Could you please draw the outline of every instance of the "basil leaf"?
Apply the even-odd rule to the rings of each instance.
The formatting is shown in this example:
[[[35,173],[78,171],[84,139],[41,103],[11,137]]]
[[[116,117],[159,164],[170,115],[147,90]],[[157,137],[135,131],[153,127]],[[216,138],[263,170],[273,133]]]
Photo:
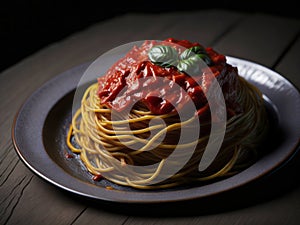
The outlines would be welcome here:
[[[188,49],[190,50],[194,53],[197,54],[206,53],[205,49],[201,46],[195,46]]]
[[[190,50],[200,57],[208,66],[212,65],[212,61],[206,51],[202,46],[195,46],[191,48],[190,49]]]
[[[212,61],[208,55],[209,54],[195,54],[204,61],[208,66],[212,65]]]
[[[189,57],[185,59],[180,60],[177,66],[178,70],[182,71],[190,75],[195,75],[199,73],[200,71],[201,60],[198,56],[193,53],[194,55]]]
[[[191,57],[195,56],[195,54],[192,50],[191,47],[190,49],[186,49],[185,52],[184,50],[180,56],[181,61],[182,60],[185,60]]]
[[[173,65],[176,66],[178,61],[178,54],[175,48],[174,48],[170,46],[158,45],[153,47],[149,50],[148,55],[149,59],[154,63],[161,66],[166,67]]]
[[[194,46],[194,47],[187,49],[180,55],[180,59],[183,60],[185,60],[195,56],[195,55],[197,56],[204,61],[207,65],[211,65],[212,63],[211,59],[210,58],[206,52],[205,49],[199,46]]]
[[[202,46],[195,46],[185,50],[179,55],[175,48],[168,46],[162,45],[158,45],[151,48],[148,53],[149,58],[153,63],[163,67],[167,67],[174,66],[180,71],[185,72],[190,75],[194,75],[200,72],[201,66],[201,61],[204,61],[207,65],[211,65],[212,61],[209,56],[205,50]]]

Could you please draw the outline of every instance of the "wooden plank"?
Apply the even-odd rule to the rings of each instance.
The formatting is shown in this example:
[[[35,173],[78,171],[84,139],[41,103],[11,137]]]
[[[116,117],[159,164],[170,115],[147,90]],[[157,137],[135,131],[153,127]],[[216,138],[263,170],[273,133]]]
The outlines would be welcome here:
[[[0,96],[8,96],[0,102],[1,115],[0,120],[2,125],[0,128],[3,138],[0,144],[2,173],[0,181],[2,182],[1,191],[1,208],[5,209],[2,214],[1,222],[9,224],[16,224],[27,221],[33,224],[69,224],[73,223],[80,224],[84,221],[95,222],[101,220],[104,224],[117,223],[122,224],[127,216],[111,213],[90,207],[86,208],[84,204],[77,202],[53,186],[48,184],[37,177],[19,161],[12,147],[10,139],[10,131],[15,113],[27,97],[50,78],[74,66],[94,59],[104,52],[120,44],[143,39],[160,39],[163,35],[168,36],[172,34],[182,34],[183,27],[191,29],[190,21],[201,20],[201,31],[206,35],[203,40],[207,43],[215,38],[242,15],[235,13],[211,12],[200,14],[195,13],[183,13],[181,18],[177,14],[157,15],[159,16],[134,14],[120,17],[98,24],[51,45],[44,49],[25,59],[13,67],[3,72],[0,76]],[[204,17],[211,17],[215,27],[211,26],[205,26]],[[220,24],[214,14],[223,15],[224,19]],[[198,39],[192,32],[186,36]]]
[[[106,211],[105,204],[98,204],[98,207],[89,207],[71,224],[75,225],[79,225],[86,224],[93,225],[102,224],[102,223],[106,225],[123,225],[125,220],[129,217],[125,215],[120,215],[111,211]]]
[[[298,175],[300,158],[299,154],[275,175],[263,179],[259,184],[248,187],[248,191],[240,193],[236,192],[236,200],[232,199],[228,204],[228,211],[221,212],[202,215],[201,210],[198,215],[193,207],[197,207],[197,204],[192,206],[195,216],[184,217],[155,217],[157,216],[143,218],[135,217],[131,217],[126,221],[125,225],[132,225],[153,224],[157,225],[166,224],[214,224],[218,225],[235,224],[297,224],[299,221],[299,213],[300,197],[299,181]],[[298,73],[300,48],[299,37],[295,43],[292,43],[299,31],[299,22],[294,20],[285,19],[261,15],[256,15],[253,17],[249,17],[242,21],[235,27],[224,34],[225,35],[215,42],[214,47],[223,53],[252,60],[272,67],[276,66],[274,69],[285,74],[289,78],[293,81],[299,82],[299,77]],[[246,201],[244,207],[242,202],[240,207],[235,206],[234,210],[229,210],[232,202],[236,202],[241,201]],[[177,208],[176,215],[180,214]],[[254,203],[259,201],[259,205]],[[277,26],[272,27],[273,23]],[[201,205],[201,200],[198,204]]]
[[[218,43],[213,46],[218,51],[228,55],[239,57],[251,60],[269,67],[272,67],[278,58],[288,45],[294,38],[298,32],[300,27],[300,23],[299,20],[283,18],[279,17],[261,14],[256,14],[248,17],[244,20],[241,20],[237,27],[223,36]]]
[[[74,215],[79,214],[84,209],[84,205],[77,204],[75,200],[73,200],[65,193],[57,190],[57,188],[43,181],[39,178],[35,176],[24,167],[23,164],[19,163],[15,170],[16,172],[12,173],[12,176],[15,176],[17,172],[21,179],[15,183],[8,183],[12,187],[14,191],[10,193],[9,198],[6,199],[7,205],[6,216],[6,224],[22,224],[26,223],[52,225],[54,220],[56,224],[70,224],[74,219]],[[25,176],[20,171],[26,170]]]
[[[299,222],[299,216],[296,215],[299,210],[294,208],[300,205],[300,192],[294,191],[290,193],[290,201],[286,201],[282,198],[276,199],[276,204],[272,201],[266,202],[256,205],[249,207],[241,207],[234,210],[225,209],[221,212],[212,213],[208,214],[203,214],[201,210],[199,210],[198,214],[190,215],[191,216],[180,215],[179,208],[177,214],[171,215],[171,211],[167,216],[158,217],[152,214],[151,216],[147,217],[130,217],[123,225],[149,225],[147,224],[156,225],[187,225],[185,224],[194,225],[200,224],[221,225],[258,225],[262,224],[283,225],[281,224],[290,225],[297,225]],[[284,208],[285,215],[282,213]],[[149,213],[151,214],[151,209],[149,209]],[[193,206],[191,207],[197,207],[197,205]],[[240,201],[244,201],[241,198]],[[271,209],[273,210],[266,210]]]
[[[286,54],[284,54],[278,63],[278,65],[276,65],[275,70],[280,73],[292,82],[299,90],[300,88],[300,81],[299,76],[300,76],[299,72],[300,58],[300,39],[299,34],[296,40],[295,38],[295,42],[292,43],[287,50]]]
[[[286,194],[285,198],[259,205],[233,211],[210,215],[178,217],[173,218],[169,217],[162,218],[151,215],[144,217],[132,216],[128,217],[125,212],[121,214],[112,210],[106,210],[106,204],[100,203],[94,204],[66,193],[38,178],[21,163],[14,152],[10,139],[10,130],[14,115],[22,102],[38,87],[52,77],[72,67],[94,59],[109,49],[128,42],[146,39],[162,39],[168,37],[175,37],[198,41],[205,45],[212,45],[222,53],[250,59],[269,66],[278,65],[274,68],[298,82],[299,48],[299,39],[288,49],[289,45],[299,31],[299,21],[257,14],[253,16],[249,14],[243,14],[218,10],[161,14],[152,15],[130,14],[97,24],[83,31],[78,32],[63,40],[47,47],[0,74],[0,96],[6,96],[0,103],[0,131],[1,135],[0,146],[0,175],[0,224],[20,224],[24,223],[37,224],[194,224],[243,224],[247,221],[252,224],[258,224],[262,222],[273,222],[281,225],[286,221],[292,224],[297,218],[295,213],[299,204],[299,190]],[[286,50],[283,59],[278,62],[278,59]]]
[[[238,13],[238,12],[218,10],[213,10],[191,12],[177,13],[173,15],[172,24],[165,28],[161,35],[161,39],[171,37],[179,39],[185,39],[189,40],[193,42],[198,42],[205,46],[209,46],[225,32],[246,16],[245,14]]]

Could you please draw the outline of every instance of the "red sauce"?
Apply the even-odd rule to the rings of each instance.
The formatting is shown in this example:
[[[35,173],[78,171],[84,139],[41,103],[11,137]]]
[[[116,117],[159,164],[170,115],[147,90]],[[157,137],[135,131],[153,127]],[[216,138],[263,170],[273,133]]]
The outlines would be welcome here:
[[[73,158],[73,155],[72,155],[67,152],[65,152],[65,157],[68,159]]]
[[[231,115],[241,112],[241,108],[236,101],[236,97],[238,88],[238,76],[237,69],[226,63],[226,57],[211,48],[204,48],[212,61],[212,65],[206,68],[202,68],[200,74],[191,76],[183,72],[180,72],[177,68],[172,66],[167,68],[156,65],[149,60],[148,53],[151,47],[160,44],[168,45],[168,43],[174,47],[180,52],[186,49],[195,46],[202,46],[198,43],[193,43],[186,40],[178,40],[170,38],[162,42],[152,41],[145,41],[141,47],[134,47],[129,53],[114,64],[107,72],[105,76],[98,78],[99,87],[98,94],[100,98],[101,104],[105,104],[109,107],[121,112],[122,110],[138,101],[142,101],[154,114],[162,114],[169,113],[175,109],[178,110],[183,109],[187,102],[192,100],[197,110],[199,116],[207,110],[207,101],[205,94],[210,86],[212,81],[211,74],[217,79],[222,90],[226,104],[228,114]],[[184,98],[183,92],[187,93]]]
[[[103,177],[101,174],[100,174],[96,175],[94,175],[92,179],[95,181],[99,181],[104,178]]]

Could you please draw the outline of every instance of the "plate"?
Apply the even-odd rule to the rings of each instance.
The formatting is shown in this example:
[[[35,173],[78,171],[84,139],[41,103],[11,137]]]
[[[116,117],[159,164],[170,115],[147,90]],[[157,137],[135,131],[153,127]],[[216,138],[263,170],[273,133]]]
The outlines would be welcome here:
[[[65,157],[68,151],[65,143],[65,139],[71,119],[73,99],[76,87],[82,75],[88,67],[89,63],[83,64],[54,77],[33,93],[24,103],[16,114],[12,129],[12,140],[17,153],[21,159],[34,173],[58,187],[76,194],[99,200],[124,203],[146,203],[169,202],[197,199],[212,196],[235,189],[273,172],[280,168],[296,153],[299,146],[300,128],[300,94],[293,84],[280,74],[266,67],[247,60],[228,56],[228,62],[239,68],[239,74],[255,85],[263,92],[270,119],[274,127],[274,131],[271,135],[268,146],[270,152],[248,168],[229,178],[201,186],[195,186],[157,190],[138,190],[127,187],[122,187],[105,180],[95,182],[76,157],[71,158]],[[112,190],[105,187],[112,186]]]

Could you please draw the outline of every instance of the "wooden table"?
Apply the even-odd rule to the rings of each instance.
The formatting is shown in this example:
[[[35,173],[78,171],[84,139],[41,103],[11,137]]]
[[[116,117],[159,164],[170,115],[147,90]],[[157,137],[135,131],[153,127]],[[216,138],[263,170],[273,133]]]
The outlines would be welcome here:
[[[206,46],[211,46],[221,53],[253,61],[275,70],[284,76],[300,89],[300,77],[299,73],[300,57],[300,20],[256,13],[241,13],[232,11],[214,10],[158,14],[127,14],[95,24],[64,39],[48,46],[23,60],[0,74],[0,94],[1,98],[0,107],[0,152],[0,224],[63,224],[125,224],[211,224],[215,225],[228,224],[271,224],[300,224],[300,176],[298,175],[300,167],[300,158],[299,153],[282,168],[272,175],[234,190],[230,195],[222,195],[214,198],[158,205],[114,204],[109,202],[87,199],[65,191],[45,181],[28,169],[19,158],[12,144],[11,131],[14,117],[21,105],[34,91],[51,78],[65,71],[83,63],[92,61],[105,52],[119,45],[134,41],[149,39],[163,39],[171,37],[199,42]]]

